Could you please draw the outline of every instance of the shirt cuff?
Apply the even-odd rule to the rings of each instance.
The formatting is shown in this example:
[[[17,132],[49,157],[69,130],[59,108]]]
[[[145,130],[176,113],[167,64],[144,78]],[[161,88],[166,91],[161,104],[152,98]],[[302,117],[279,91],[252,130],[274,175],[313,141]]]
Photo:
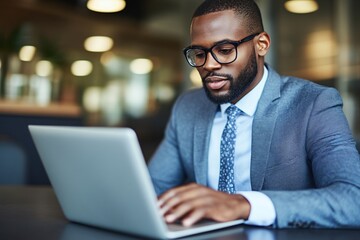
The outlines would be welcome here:
[[[246,198],[249,202],[251,206],[251,209],[249,217],[245,222],[247,224],[261,226],[268,226],[274,224],[276,218],[276,214],[274,206],[272,202],[268,196],[260,192],[254,191],[241,191],[236,193],[240,194]]]

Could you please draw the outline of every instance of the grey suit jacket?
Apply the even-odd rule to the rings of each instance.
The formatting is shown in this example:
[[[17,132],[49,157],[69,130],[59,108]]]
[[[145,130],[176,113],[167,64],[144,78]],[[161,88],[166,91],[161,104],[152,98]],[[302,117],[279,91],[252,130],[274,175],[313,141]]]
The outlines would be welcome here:
[[[255,114],[253,123],[251,159],[251,182],[252,190],[264,192],[271,199],[275,207],[277,217],[274,226],[279,228],[290,227],[360,227],[360,166],[359,155],[355,147],[355,143],[342,110],[342,100],[336,90],[315,84],[311,82],[291,77],[283,77],[279,75],[269,67],[269,76]],[[208,154],[212,152],[209,148],[209,141],[213,118],[219,107],[209,100],[202,89],[197,89],[180,96],[175,104],[165,133],[165,137],[149,163],[149,169],[157,194],[188,182],[195,182],[207,186]]]

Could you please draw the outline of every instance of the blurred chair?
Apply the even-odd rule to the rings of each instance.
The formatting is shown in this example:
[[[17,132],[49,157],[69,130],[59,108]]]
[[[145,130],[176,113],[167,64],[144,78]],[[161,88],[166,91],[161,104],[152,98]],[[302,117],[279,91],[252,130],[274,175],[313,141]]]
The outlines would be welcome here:
[[[0,184],[12,184],[10,185],[17,184],[26,184],[27,176],[27,160],[25,152],[21,146],[9,137],[4,136],[0,135]]]

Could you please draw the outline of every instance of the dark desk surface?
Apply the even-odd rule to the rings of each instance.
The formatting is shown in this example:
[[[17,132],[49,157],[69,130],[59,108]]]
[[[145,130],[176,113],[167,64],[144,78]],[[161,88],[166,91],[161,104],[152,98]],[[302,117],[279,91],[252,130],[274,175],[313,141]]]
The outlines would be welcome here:
[[[62,213],[51,187],[9,186],[0,186],[0,240],[35,239],[39,240],[44,239],[79,240],[98,239],[104,240],[131,239],[144,239],[115,232],[112,232],[73,223],[67,221]],[[343,239],[350,240],[356,240],[360,239],[360,229],[342,229],[338,230],[334,229],[320,229],[316,230],[300,229],[282,229],[278,230],[245,226],[237,226],[222,230],[190,237],[188,239],[214,239],[219,240],[223,239],[230,240],[283,240],[287,239],[296,240],[310,239],[333,240]]]

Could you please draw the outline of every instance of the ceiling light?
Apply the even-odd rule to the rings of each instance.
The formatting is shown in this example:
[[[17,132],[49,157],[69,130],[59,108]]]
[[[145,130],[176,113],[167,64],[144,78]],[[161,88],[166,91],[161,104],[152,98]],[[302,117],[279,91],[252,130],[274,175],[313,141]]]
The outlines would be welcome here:
[[[151,60],[143,58],[133,60],[130,64],[130,69],[133,73],[138,74],[146,74],[150,72],[153,68],[153,64]]]
[[[87,8],[93,11],[100,12],[109,13],[116,12],[120,11],[124,9],[126,5],[126,2],[123,0],[89,0],[87,3]]]
[[[27,45],[29,46],[24,46],[20,49],[19,54],[19,59],[23,61],[31,61],[33,58],[35,54],[36,48],[33,46]]]
[[[51,75],[53,71],[53,66],[51,62],[50,61],[42,60],[43,61],[39,61],[36,65],[36,74],[39,76],[43,77],[47,77]]]
[[[315,11],[319,9],[318,3],[314,0],[289,0],[285,2],[285,7],[289,12],[296,13],[302,13],[300,14],[306,13],[310,13]]]
[[[92,72],[93,66],[91,62],[86,60],[77,60],[79,61],[75,61],[71,66],[71,71],[73,75],[78,76],[86,76],[90,74]]]
[[[87,38],[84,43],[84,46],[87,51],[94,52],[103,52],[107,51],[111,49],[113,45],[113,41],[110,37],[104,36],[93,36],[88,38]]]

